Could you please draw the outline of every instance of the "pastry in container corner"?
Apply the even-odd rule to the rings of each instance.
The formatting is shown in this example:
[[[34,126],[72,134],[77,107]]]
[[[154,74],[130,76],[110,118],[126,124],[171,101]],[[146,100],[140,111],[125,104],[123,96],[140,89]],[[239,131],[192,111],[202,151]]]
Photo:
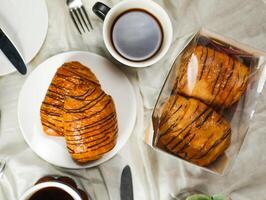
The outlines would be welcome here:
[[[231,131],[230,124],[220,115],[214,110],[198,100],[191,98],[184,97],[180,95],[171,95],[162,107],[162,114],[159,120],[159,125],[157,134],[159,146],[170,153],[200,166],[207,166],[213,162],[227,149],[230,144],[231,138]]]
[[[195,48],[191,47],[192,51],[190,50],[186,51],[182,57],[178,67],[179,67],[175,88],[175,92],[198,99],[210,106],[228,108],[238,101],[245,91],[247,86],[250,69],[236,57],[228,55],[224,52],[199,44]]]

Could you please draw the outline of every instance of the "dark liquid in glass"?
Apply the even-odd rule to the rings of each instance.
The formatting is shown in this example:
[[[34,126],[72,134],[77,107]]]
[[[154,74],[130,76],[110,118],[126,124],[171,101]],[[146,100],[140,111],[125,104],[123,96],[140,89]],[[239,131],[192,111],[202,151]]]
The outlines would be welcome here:
[[[29,200],[61,200],[74,200],[68,193],[61,189],[56,187],[49,187],[42,189],[37,192],[30,197]]]
[[[152,57],[159,51],[162,44],[163,38],[163,34],[162,30],[161,25],[157,19],[151,14],[144,10],[140,9],[132,9],[123,13],[117,17],[113,25],[111,33],[111,37],[113,45],[118,54],[119,54],[123,57],[128,60],[137,62],[146,60]]]

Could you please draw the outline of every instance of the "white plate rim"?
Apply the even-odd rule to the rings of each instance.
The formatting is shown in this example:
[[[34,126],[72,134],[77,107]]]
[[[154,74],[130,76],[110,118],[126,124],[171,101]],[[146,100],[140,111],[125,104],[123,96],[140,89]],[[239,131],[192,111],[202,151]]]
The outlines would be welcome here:
[[[42,39],[40,43],[39,48],[38,47],[27,62],[26,62],[23,57],[23,59],[25,62],[27,68],[29,67],[27,66],[36,56],[39,52],[43,46],[46,40],[47,35],[48,31],[49,21],[49,14],[47,4],[48,3],[44,0],[43,1],[45,6],[44,7],[46,15],[45,25],[44,26],[46,27],[44,27],[46,31],[45,32],[42,37]],[[13,73],[17,71],[14,66],[13,70],[5,72],[0,74],[0,78],[2,76],[5,76]]]
[[[107,60],[110,64],[114,65],[116,65],[106,58],[95,53],[90,52],[88,51],[77,50],[73,51],[68,51],[59,53],[48,58],[39,64],[31,73],[24,82],[22,87],[19,93],[19,96],[17,106],[17,115],[19,128],[22,135],[24,139],[32,151],[40,158],[44,161],[48,163],[57,167],[68,169],[74,169],[76,170],[81,169],[85,169],[95,167],[104,163],[108,161],[118,154],[120,151],[125,145],[134,131],[134,128],[136,124],[137,118],[137,102],[136,91],[132,83],[125,73],[120,69],[119,69],[125,76],[128,81],[132,91],[134,95],[133,105],[131,106],[134,106],[133,113],[133,120],[130,125],[130,133],[125,137],[123,142],[117,148],[117,150],[113,155],[106,159],[106,157],[104,160],[100,161],[101,159],[98,160],[98,162],[90,164],[89,166],[87,165],[81,165],[74,167],[69,167],[63,166],[59,164],[55,164],[48,161],[43,158],[36,152],[32,146],[31,142],[29,142],[23,131],[22,124],[20,116],[21,115],[19,107],[21,106],[20,96],[22,96],[24,86],[29,79],[28,78],[29,77],[41,66],[53,59],[54,59],[59,56],[63,56],[66,54],[85,54],[97,57],[101,59]]]

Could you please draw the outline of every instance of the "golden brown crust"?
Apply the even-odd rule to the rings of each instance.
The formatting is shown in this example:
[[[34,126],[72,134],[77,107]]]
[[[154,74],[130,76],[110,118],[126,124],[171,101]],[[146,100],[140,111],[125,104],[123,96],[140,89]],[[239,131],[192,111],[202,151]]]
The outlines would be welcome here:
[[[73,159],[79,162],[86,162],[101,157],[105,153],[111,150],[115,146],[118,128],[117,123],[115,108],[112,98],[100,89],[96,88],[97,89],[91,89],[90,95],[86,95],[83,100],[71,97],[66,98],[64,106],[65,114],[64,112],[63,117],[65,132],[65,138],[67,143],[67,147]]]
[[[226,150],[230,143],[231,133],[231,129],[228,122],[211,108],[206,106],[204,103],[192,98],[186,98],[179,95],[172,95],[164,104],[162,110],[162,116],[159,123],[159,131],[158,135],[159,141],[167,151],[184,159],[202,166],[206,166],[210,164],[214,161]]]
[[[226,54],[216,51],[210,48],[199,45],[195,48],[193,54],[189,49],[182,57],[178,72],[177,83],[175,88],[176,92],[198,99],[209,105],[223,107],[228,107],[238,101],[246,89],[248,80],[249,72],[249,68],[236,59],[231,57]]]
[[[41,120],[44,132],[49,135],[58,136],[63,136],[62,114],[63,110],[64,100],[66,95],[82,95],[82,91],[76,90],[76,86],[81,87],[81,85],[91,85],[100,87],[99,82],[93,73],[89,69],[78,62],[70,62],[62,65],[57,71],[48,89],[44,100],[42,103],[40,111]]]
[[[68,150],[74,160],[80,163],[84,163],[101,158],[104,154],[112,149],[116,143],[118,128],[115,107],[114,103],[111,97],[102,90],[99,82],[94,74],[88,68],[77,62],[70,62],[63,65],[58,69],[49,87],[40,111],[42,125],[45,133],[49,135],[58,136],[64,136],[66,141]]]

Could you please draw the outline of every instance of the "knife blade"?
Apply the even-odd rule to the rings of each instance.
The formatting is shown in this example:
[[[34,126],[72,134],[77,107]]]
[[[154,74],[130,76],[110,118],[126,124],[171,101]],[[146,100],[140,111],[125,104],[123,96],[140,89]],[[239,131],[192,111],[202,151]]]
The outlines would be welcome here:
[[[21,55],[15,46],[4,32],[0,27],[0,48],[4,54],[12,64],[20,73],[24,75],[27,73],[27,69],[24,61]]]
[[[133,191],[132,176],[130,166],[127,165],[123,170],[122,172],[121,179],[120,190],[120,194],[121,200],[133,200],[134,198]]]

